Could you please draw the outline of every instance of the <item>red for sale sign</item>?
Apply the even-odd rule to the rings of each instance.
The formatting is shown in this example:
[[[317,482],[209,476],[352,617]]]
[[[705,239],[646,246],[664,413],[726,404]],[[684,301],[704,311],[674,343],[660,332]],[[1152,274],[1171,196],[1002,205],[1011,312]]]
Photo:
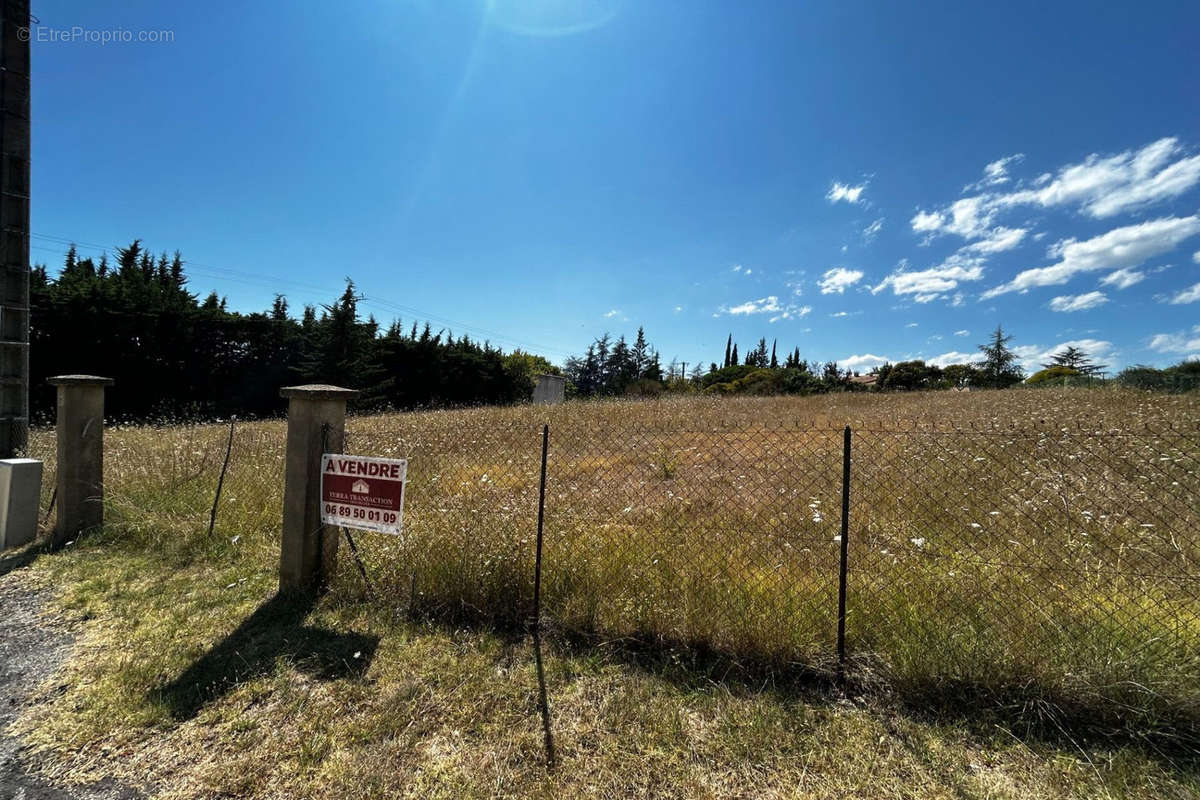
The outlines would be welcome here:
[[[407,466],[406,459],[382,459],[340,454],[324,454],[322,460],[321,499],[321,518],[323,523],[396,534],[401,533],[403,505]]]

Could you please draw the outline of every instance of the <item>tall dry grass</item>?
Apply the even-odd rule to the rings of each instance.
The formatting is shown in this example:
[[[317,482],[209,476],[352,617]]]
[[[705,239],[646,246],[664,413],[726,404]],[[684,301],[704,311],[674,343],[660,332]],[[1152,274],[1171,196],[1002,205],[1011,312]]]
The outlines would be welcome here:
[[[542,423],[551,428],[545,528],[544,609],[552,627],[610,637],[648,637],[823,671],[835,666],[843,424],[854,427],[847,639],[858,671],[912,684],[1031,687],[1040,693],[1200,719],[1200,670],[1200,405],[1193,396],[1078,389],[896,395],[850,394],[803,398],[699,398],[584,403],[354,417],[347,422],[348,452],[410,459],[403,537],[363,533],[358,539],[375,592],[369,596],[344,551],[334,592],[340,600],[444,618],[516,623],[530,614]],[[227,431],[220,425],[110,428],[106,441],[106,492],[112,529],[191,559],[242,559],[250,569],[271,570],[277,561],[284,427],[280,420],[239,424],[214,538],[204,536]],[[39,433],[30,444],[35,455],[52,457],[52,434]]]

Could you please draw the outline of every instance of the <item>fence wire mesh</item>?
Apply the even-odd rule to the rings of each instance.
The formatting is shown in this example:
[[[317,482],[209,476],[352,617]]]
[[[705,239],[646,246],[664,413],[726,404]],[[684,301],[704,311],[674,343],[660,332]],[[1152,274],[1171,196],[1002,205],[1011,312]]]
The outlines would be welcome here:
[[[678,429],[640,430],[618,438],[601,429],[578,423],[551,430],[546,509],[546,608],[558,624],[616,635],[650,635],[742,653],[827,664],[834,644],[838,565],[841,431],[802,428]]]
[[[1195,683],[1200,663],[1200,431],[1168,426],[1130,430],[1061,429],[1043,426],[960,431],[867,425],[852,430],[846,640],[852,667],[880,671],[901,680],[1044,685],[1137,706],[1199,707]],[[545,509],[542,614],[551,627],[610,638],[637,637],[832,670],[836,665],[844,429],[830,426],[694,425],[679,417],[654,423],[558,414],[550,431]],[[352,417],[346,423],[345,453],[409,459],[403,535],[363,534],[358,543],[375,597],[389,606],[424,615],[520,624],[532,615],[542,427],[528,418],[467,424],[454,413]],[[111,428],[106,432],[105,487],[109,520],[167,541],[235,543],[266,565],[277,559],[284,476],[285,426],[276,420],[236,424],[230,446],[228,424]],[[55,432],[40,430],[30,436],[30,454],[46,461],[42,503],[48,509],[54,482]],[[338,592],[366,593],[355,564],[344,556],[334,583]],[[230,453],[212,538],[206,535],[227,446]]]
[[[413,613],[485,618],[512,625],[532,614],[534,549],[540,465],[541,429],[526,425],[499,425],[467,430],[448,425],[397,426],[382,431],[366,418],[348,421],[344,450],[357,455],[409,459],[402,536],[377,535],[361,548],[371,579],[391,604],[405,606]]]
[[[1175,430],[1117,432],[1037,429],[1004,431],[856,430],[853,455],[848,632],[855,651],[879,657],[892,672],[911,678],[946,676],[968,681],[1018,681],[1032,677],[1058,687],[1107,687],[1110,692],[1187,698],[1200,667],[1200,481],[1197,477],[1200,434]]]

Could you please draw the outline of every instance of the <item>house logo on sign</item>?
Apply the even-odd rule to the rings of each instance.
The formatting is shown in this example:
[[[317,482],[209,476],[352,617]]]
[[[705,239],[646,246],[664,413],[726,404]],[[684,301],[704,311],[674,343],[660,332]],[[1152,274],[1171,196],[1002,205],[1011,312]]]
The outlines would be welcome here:
[[[365,480],[359,479],[352,484],[352,492],[360,494],[367,494],[371,491],[369,485]]]

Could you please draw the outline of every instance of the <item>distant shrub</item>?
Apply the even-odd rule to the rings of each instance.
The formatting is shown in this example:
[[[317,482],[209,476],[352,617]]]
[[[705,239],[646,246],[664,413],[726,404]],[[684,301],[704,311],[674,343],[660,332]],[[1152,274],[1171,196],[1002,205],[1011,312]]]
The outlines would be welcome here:
[[[1117,382],[1128,387],[1149,390],[1183,392],[1200,389],[1200,360],[1188,360],[1166,369],[1160,369],[1146,365],[1135,365],[1122,370],[1116,378]]]
[[[756,371],[761,368],[748,365],[734,365],[710,372],[701,378],[702,388],[707,389],[718,384],[729,384]]]
[[[666,389],[661,381],[649,379],[639,379],[628,386],[625,391],[626,396],[633,397],[656,397],[661,395]]]
[[[1040,370],[1032,375],[1026,380],[1026,384],[1033,386],[1046,384],[1063,383],[1067,379],[1079,377],[1083,374],[1077,370],[1066,366],[1057,365]]]
[[[801,369],[789,368],[779,372],[777,379],[777,384],[780,392],[787,394],[795,394],[802,395],[819,393],[825,391],[826,387],[824,383],[810,372]]]
[[[779,393],[777,381],[777,371],[763,368],[754,368],[751,372],[736,380],[732,384],[731,390],[739,394],[760,395],[770,395]]]

